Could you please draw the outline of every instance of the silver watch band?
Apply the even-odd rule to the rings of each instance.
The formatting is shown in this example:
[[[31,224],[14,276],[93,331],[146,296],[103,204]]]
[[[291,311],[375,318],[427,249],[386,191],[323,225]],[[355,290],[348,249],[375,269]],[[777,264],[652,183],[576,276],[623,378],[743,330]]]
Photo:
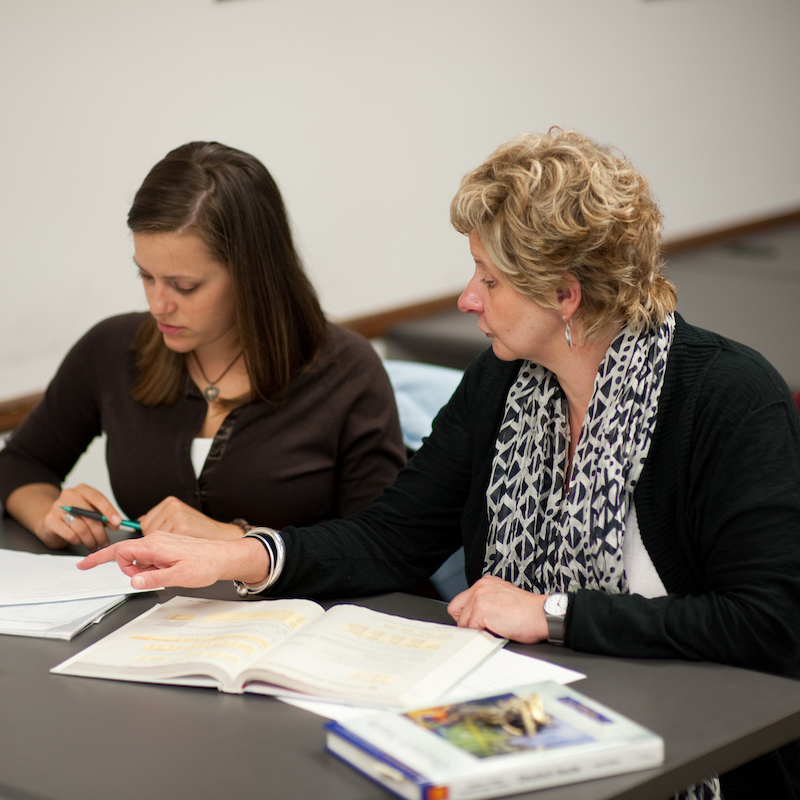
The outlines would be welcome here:
[[[554,644],[563,645],[565,638],[565,617],[559,616],[548,615],[546,616],[548,628],[548,642]]]

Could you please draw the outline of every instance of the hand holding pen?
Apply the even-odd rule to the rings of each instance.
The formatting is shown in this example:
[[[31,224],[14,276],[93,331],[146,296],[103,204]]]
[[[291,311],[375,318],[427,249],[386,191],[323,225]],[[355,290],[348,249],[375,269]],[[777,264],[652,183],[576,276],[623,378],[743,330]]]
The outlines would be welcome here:
[[[76,517],[83,517],[100,521],[108,525],[112,524],[104,515],[97,511],[69,506],[60,506],[65,512],[65,521],[69,526]],[[127,519],[122,519],[118,527],[126,527],[137,531],[141,531],[141,526],[139,522]]]
[[[24,497],[19,497],[19,505],[30,512],[24,524],[52,549],[60,549],[67,545],[78,547],[83,546],[90,550],[107,546],[109,542],[109,531],[118,529],[123,521],[122,516],[104,493],[89,485],[85,484],[62,488],[44,484],[35,484],[17,491],[26,491]],[[91,512],[92,516],[86,516],[84,512]]]

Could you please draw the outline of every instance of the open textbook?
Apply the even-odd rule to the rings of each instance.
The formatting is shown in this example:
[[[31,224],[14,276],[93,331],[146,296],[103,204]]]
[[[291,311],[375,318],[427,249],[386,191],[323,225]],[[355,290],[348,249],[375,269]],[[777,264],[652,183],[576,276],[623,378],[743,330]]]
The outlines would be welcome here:
[[[279,695],[290,689],[310,696],[369,706],[405,708],[432,702],[506,642],[486,632],[395,616],[354,605],[336,605],[327,611],[310,600],[266,600],[249,602],[177,597],[158,605],[51,670],[59,674],[144,682],[212,686],[229,693],[249,692]]]
[[[664,744],[660,736],[567,686],[545,681],[500,694],[404,712],[376,711],[347,721],[327,723],[327,749],[398,796],[412,800],[479,800],[655,767],[664,762]]]

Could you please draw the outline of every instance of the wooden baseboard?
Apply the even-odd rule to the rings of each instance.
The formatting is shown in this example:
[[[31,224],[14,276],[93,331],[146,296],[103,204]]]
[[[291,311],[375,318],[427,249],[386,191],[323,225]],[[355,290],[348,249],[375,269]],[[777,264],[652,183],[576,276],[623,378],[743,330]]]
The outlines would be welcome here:
[[[671,255],[699,249],[726,241],[757,234],[781,227],[800,224],[800,208],[783,214],[755,220],[738,225],[712,231],[691,237],[687,237],[665,241],[663,245],[663,251],[665,255]]]
[[[342,321],[340,324],[369,338],[375,338],[385,335],[393,325],[447,311],[454,310],[459,294],[454,294],[427,301],[394,308],[389,310]],[[759,219],[727,228],[714,230],[700,235],[665,241],[663,247],[665,256],[683,253],[727,241],[785,226],[800,224],[800,209],[786,213]]]
[[[377,338],[383,335],[393,326],[399,323],[423,318],[437,314],[455,310],[459,294],[454,294],[441,297],[436,299],[394,308],[383,312],[344,320],[340,322],[342,326],[361,334],[367,338]]]
[[[455,309],[459,294],[452,294],[435,299],[394,308],[373,314],[342,320],[339,324],[368,338],[377,338],[386,334],[391,327],[399,323],[423,318]],[[695,250],[725,241],[759,233],[784,226],[800,224],[800,208],[786,213],[756,220],[694,236],[664,242],[664,254],[669,255]],[[41,399],[42,393],[38,392],[0,402],[0,432],[12,430],[22,421]]]

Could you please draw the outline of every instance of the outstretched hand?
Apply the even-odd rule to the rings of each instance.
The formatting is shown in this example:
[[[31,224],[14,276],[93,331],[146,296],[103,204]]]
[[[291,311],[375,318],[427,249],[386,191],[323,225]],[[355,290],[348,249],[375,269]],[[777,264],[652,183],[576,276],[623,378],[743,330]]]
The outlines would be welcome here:
[[[260,543],[252,539],[239,539],[235,541],[209,540],[175,534],[156,532],[141,539],[125,540],[91,554],[78,563],[78,569],[89,569],[103,563],[116,561],[123,572],[131,578],[131,586],[136,589],[153,589],[172,586],[192,588],[208,586],[220,580],[241,580],[250,583],[264,580],[268,572],[266,551]]]
[[[543,608],[546,595],[531,593],[495,576],[484,576],[469,588],[455,597],[448,606],[448,611],[459,626],[487,630],[501,637],[524,643],[534,643],[547,640],[548,628]]]

